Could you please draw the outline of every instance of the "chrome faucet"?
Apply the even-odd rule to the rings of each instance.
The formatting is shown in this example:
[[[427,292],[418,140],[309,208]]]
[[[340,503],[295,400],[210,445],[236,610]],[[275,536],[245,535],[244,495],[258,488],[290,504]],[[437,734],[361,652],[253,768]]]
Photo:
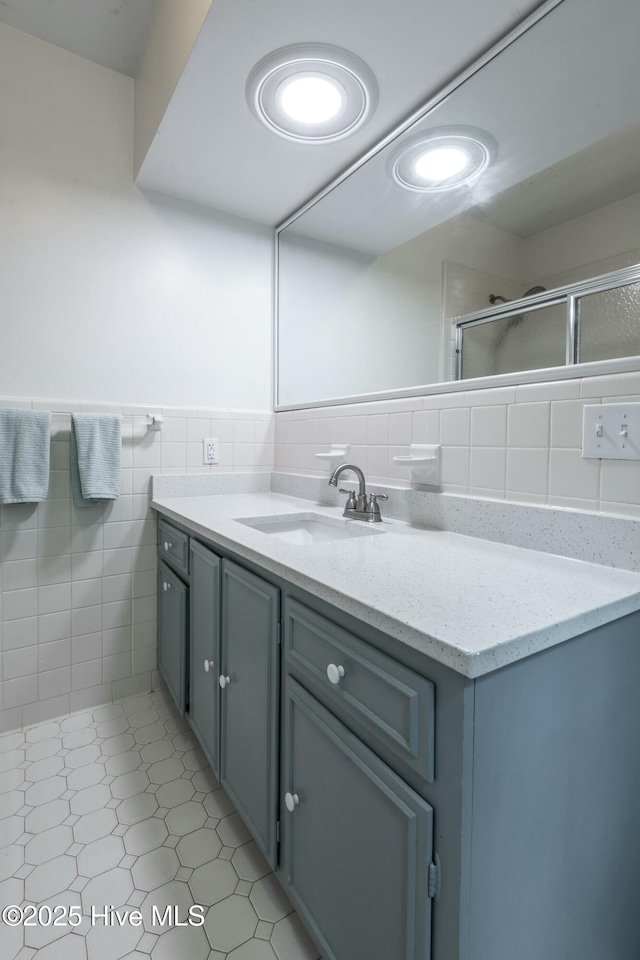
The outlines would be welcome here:
[[[343,514],[346,518],[362,520],[369,522],[378,522],[382,520],[377,500],[388,500],[388,496],[384,494],[378,494],[370,493],[367,497],[365,477],[361,469],[355,465],[348,463],[343,463],[334,470],[328,484],[337,487],[338,479],[343,471],[350,470],[354,472],[358,479],[359,487],[357,496],[355,490],[348,490],[340,488],[340,492],[349,495]]]

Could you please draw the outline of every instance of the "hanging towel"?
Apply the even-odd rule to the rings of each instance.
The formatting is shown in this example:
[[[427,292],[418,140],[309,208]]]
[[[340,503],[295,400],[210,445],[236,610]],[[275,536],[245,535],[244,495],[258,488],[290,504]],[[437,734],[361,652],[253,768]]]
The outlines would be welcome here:
[[[74,502],[78,506],[88,505],[103,500],[115,500],[120,496],[121,473],[121,420],[120,416],[84,413],[71,414],[71,483]]]
[[[0,504],[40,502],[47,499],[49,484],[50,447],[50,428],[51,416],[49,412],[21,409],[0,409]]]

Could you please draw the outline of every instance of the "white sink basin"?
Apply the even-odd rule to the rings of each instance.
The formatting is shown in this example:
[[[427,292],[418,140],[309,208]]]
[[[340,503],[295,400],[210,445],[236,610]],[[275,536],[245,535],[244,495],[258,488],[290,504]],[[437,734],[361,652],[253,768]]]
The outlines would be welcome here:
[[[266,534],[272,535],[290,544],[305,545],[375,535],[387,532],[379,528],[380,524],[369,523],[328,517],[310,512],[295,513],[273,516],[246,518],[236,518],[236,521]]]

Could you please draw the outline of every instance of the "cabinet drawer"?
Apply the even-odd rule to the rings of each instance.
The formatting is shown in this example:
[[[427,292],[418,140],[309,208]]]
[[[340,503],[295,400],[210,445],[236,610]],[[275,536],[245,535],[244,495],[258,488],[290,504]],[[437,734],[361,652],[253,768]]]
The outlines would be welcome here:
[[[158,542],[159,556],[177,572],[189,576],[189,537],[161,519],[158,524]]]
[[[311,681],[317,694],[338,716],[355,721],[358,734],[375,749],[375,741],[381,742],[430,783],[434,778],[434,713],[435,688],[432,682],[295,600],[287,599],[285,607],[285,659],[291,670],[299,679]]]

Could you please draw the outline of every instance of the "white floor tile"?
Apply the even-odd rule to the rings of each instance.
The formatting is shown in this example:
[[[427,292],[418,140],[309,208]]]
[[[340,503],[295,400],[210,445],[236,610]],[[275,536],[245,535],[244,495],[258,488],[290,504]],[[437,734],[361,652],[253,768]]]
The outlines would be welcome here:
[[[37,926],[28,931],[7,929],[1,956],[17,960],[212,960],[315,960],[319,956],[256,844],[214,776],[186,721],[180,716],[164,690],[53,722],[42,723],[23,733],[0,737],[0,894],[1,902],[81,905],[83,923],[71,933],[68,927]],[[100,919],[90,924],[91,910],[107,906],[142,910],[143,926],[105,926]],[[158,919],[169,905],[184,919],[194,904],[201,904],[207,916],[203,927],[159,926]]]

